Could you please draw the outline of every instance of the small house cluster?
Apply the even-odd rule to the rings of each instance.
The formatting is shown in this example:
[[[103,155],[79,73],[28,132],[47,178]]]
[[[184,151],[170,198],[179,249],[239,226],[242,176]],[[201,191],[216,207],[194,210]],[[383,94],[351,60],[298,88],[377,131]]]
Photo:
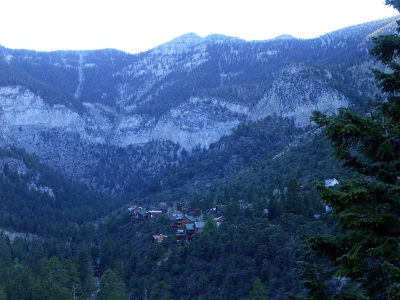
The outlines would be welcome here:
[[[144,210],[141,206],[134,205],[128,208],[128,210],[133,216],[136,221],[143,221],[151,219],[161,215],[169,215],[169,232],[175,234],[177,242],[186,241],[190,241],[194,233],[202,232],[204,227],[205,222],[202,221],[202,217],[198,218],[185,214],[178,210],[171,212],[173,205],[165,205],[165,203],[162,203],[158,206],[159,210]],[[152,243],[162,242],[168,235],[158,234],[152,236]],[[214,218],[218,225],[224,221],[224,216],[219,216],[221,217]],[[191,207],[190,209],[186,208],[188,212],[192,212],[196,209]],[[184,207],[179,203],[179,207]],[[215,212],[215,208],[211,210]]]
[[[176,232],[176,238],[178,242],[184,240],[189,241],[192,239],[192,235],[197,232],[201,232],[204,227],[204,222],[200,221],[195,221],[194,217],[187,215],[185,215],[179,212],[175,212],[175,213],[171,215],[169,220],[170,224],[169,228],[171,232]]]
[[[186,241],[191,241],[193,234],[203,231],[205,222],[202,221],[202,217],[196,219],[195,217],[185,214],[178,210],[172,211],[174,204],[162,202],[157,206],[157,210],[144,210],[141,206],[134,205],[128,208],[128,210],[134,217],[138,221],[148,220],[152,218],[156,218],[158,216],[167,214],[169,218],[169,232],[175,235],[177,242]],[[183,203],[179,203],[177,207],[189,213],[194,213],[197,209],[196,207],[188,207]],[[159,234],[152,236],[152,243],[159,243],[169,236],[167,235]],[[325,180],[325,186],[332,187],[339,184],[338,179],[334,178]],[[218,205],[209,210],[215,214],[224,210],[224,205]],[[223,215],[214,219],[218,226],[223,222],[225,218]],[[264,213],[268,214],[268,209],[263,209]],[[326,206],[326,211],[330,211],[330,207]],[[246,207],[241,202],[241,208]],[[318,218],[319,214],[314,216]]]
[[[143,210],[143,208],[136,205],[129,207],[128,210],[131,214],[132,213],[137,220],[144,220],[155,217],[164,213],[163,210]]]

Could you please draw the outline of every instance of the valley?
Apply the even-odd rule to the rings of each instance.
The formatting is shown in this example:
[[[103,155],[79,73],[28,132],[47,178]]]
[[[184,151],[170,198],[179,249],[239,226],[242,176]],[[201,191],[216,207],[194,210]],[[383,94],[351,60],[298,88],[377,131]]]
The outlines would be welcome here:
[[[303,40],[285,36],[263,41],[247,41],[222,35],[198,36],[191,32],[146,52],[131,54],[112,49],[85,51],[65,51],[41,52],[0,48],[0,299],[70,299],[75,296],[84,299],[248,299],[256,291],[272,299],[304,299],[311,288],[303,283],[314,273],[323,274],[322,283],[331,295],[361,293],[358,285],[335,276],[336,265],[308,249],[307,236],[335,234],[339,231],[336,220],[316,189],[315,182],[335,178],[342,182],[352,178],[355,169],[341,167],[343,162],[332,156],[333,146],[310,118],[315,110],[334,116],[344,107],[365,117],[376,102],[388,96],[377,87],[372,69],[387,70],[369,52],[377,35],[396,33],[396,17],[337,30],[314,39]],[[170,218],[174,211],[179,211],[193,220],[207,222],[206,231],[190,235],[190,239],[178,242]],[[141,207],[141,211],[158,210],[161,202],[168,207],[161,214],[141,221],[127,207]],[[152,243],[152,235],[164,235],[162,242]],[[217,225],[212,220],[222,216],[224,221]]]

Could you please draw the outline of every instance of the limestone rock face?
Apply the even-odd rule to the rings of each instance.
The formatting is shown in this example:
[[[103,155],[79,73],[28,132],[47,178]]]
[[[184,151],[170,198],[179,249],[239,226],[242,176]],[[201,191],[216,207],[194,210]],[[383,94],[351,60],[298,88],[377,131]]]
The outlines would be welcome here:
[[[134,147],[162,141],[169,147],[172,143],[189,152],[198,147],[206,149],[222,137],[230,134],[241,124],[271,116],[290,118],[298,128],[309,126],[312,110],[320,110],[333,114],[340,108],[359,103],[378,94],[371,70],[374,65],[367,51],[372,45],[371,38],[375,32],[388,33],[397,27],[392,19],[373,22],[341,30],[310,40],[301,40],[287,36],[265,41],[246,41],[221,35],[212,35],[204,38],[192,33],[184,35],[146,52],[134,55],[111,49],[91,51],[59,51],[46,53],[26,50],[11,50],[0,46],[0,119],[0,146],[15,145],[37,155],[45,162],[75,176],[82,176],[108,155],[107,147],[122,148]],[[154,166],[170,152],[161,150],[154,157],[155,162],[138,158],[137,163],[142,167]],[[102,148],[102,154],[95,151],[97,146]],[[178,165],[178,159],[167,163]],[[132,162],[132,169],[138,167]]]
[[[98,137],[99,131],[92,135],[87,132],[94,127],[98,127],[93,118],[87,118],[87,116],[82,116],[61,104],[50,105],[44,102],[42,98],[26,88],[19,86],[9,86],[7,87],[0,87],[0,121],[2,124],[3,140],[13,141],[24,147],[35,142],[35,138],[38,133],[47,131],[60,132],[66,132],[78,134],[81,139],[94,143],[104,141],[104,139]]]
[[[85,126],[85,123],[79,115],[61,104],[54,105],[52,107],[44,102],[39,96],[37,96],[31,91],[20,86],[0,87],[0,101],[2,118],[12,127],[25,126],[29,126],[34,125],[55,128],[64,128],[69,130],[80,131],[84,130]]]
[[[172,109],[158,118],[137,114],[117,114],[111,118],[104,106],[86,103],[87,113],[82,115],[62,105],[49,105],[31,91],[19,86],[0,88],[0,120],[4,125],[1,130],[2,134],[2,140],[10,142],[16,141],[22,146],[26,147],[35,143],[35,136],[41,132],[60,132],[77,134],[80,139],[88,143],[108,143],[123,147],[133,144],[141,144],[160,139],[170,140],[179,144],[189,150],[197,146],[207,148],[212,143],[218,141],[223,135],[228,135],[240,124],[251,120],[255,121],[268,116],[277,116],[293,118],[297,126],[304,127],[310,124],[309,118],[313,110],[320,110],[335,113],[339,107],[348,106],[348,102],[345,97],[333,89],[328,87],[322,80],[316,80],[311,77],[300,80],[301,75],[307,68],[297,65],[285,68],[277,79],[273,82],[272,86],[254,106],[208,97],[192,97],[187,101]]]
[[[274,81],[271,88],[257,104],[253,110],[252,119],[256,120],[264,117],[273,115],[290,118],[294,119],[296,126],[303,127],[310,125],[310,118],[312,111],[317,110],[324,111],[329,114],[333,114],[337,112],[338,108],[349,106],[349,101],[336,90],[330,87],[324,80],[324,78],[320,78],[315,74],[316,70],[301,64],[295,64],[285,67]],[[329,72],[325,71],[324,77],[329,78]]]
[[[113,142],[122,146],[139,143],[145,143],[151,140],[163,139],[172,141],[179,144],[189,150],[197,146],[204,148],[208,148],[211,143],[218,141],[221,136],[230,134],[239,124],[247,120],[249,116],[249,111],[248,107],[235,104],[210,98],[201,98],[193,97],[186,102],[164,114],[157,121],[154,119],[146,119],[138,115],[128,116],[123,117],[117,126],[116,133],[113,139]]]

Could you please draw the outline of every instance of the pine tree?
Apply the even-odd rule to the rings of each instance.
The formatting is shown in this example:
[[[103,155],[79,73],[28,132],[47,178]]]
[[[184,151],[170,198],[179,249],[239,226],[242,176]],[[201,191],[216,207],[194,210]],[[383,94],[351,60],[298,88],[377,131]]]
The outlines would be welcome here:
[[[205,232],[214,231],[218,230],[218,225],[216,221],[214,219],[212,215],[210,215],[205,222],[204,225],[203,231]]]
[[[335,157],[343,161],[343,166],[355,172],[355,176],[350,180],[340,181],[340,190],[332,190],[320,182],[315,185],[319,192],[323,201],[332,208],[333,215],[337,220],[341,230],[337,236],[317,236],[311,239],[319,253],[331,258],[338,266],[338,275],[349,279],[363,290],[364,296],[374,299],[400,299],[400,180],[400,63],[400,20],[398,23],[397,34],[384,35],[373,38],[375,45],[370,52],[375,58],[385,65],[390,72],[374,70],[378,86],[387,97],[385,101],[377,103],[371,113],[366,116],[357,115],[349,109],[341,109],[337,116],[329,116],[320,112],[314,112],[312,118],[332,143]],[[386,4],[390,5],[400,11],[400,0],[386,0]]]
[[[118,274],[111,269],[107,269],[103,274],[100,281],[100,290],[96,298],[96,299],[103,300],[109,299],[122,300],[127,299],[125,283],[123,281],[118,275]]]
[[[296,179],[291,179],[289,182],[286,195],[285,196],[285,212],[288,213],[300,214],[304,215],[306,211],[306,208],[300,195],[301,187],[297,181]]]
[[[254,281],[252,292],[251,290],[249,300],[267,300],[268,298],[268,291],[259,278],[255,278],[257,279]]]
[[[164,299],[165,300],[172,299],[171,294],[171,289],[169,285],[165,282],[164,281],[160,281],[155,284],[151,294],[150,296],[150,300],[160,300]]]

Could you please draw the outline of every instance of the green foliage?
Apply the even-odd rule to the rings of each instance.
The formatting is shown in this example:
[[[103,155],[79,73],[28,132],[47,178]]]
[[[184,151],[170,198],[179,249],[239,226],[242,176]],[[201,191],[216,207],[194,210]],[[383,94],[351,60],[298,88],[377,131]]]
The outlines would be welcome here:
[[[37,78],[36,74],[30,74],[30,71],[43,73],[47,78],[60,79],[60,76],[48,76],[48,73],[52,67],[48,68],[44,65],[31,65],[36,71],[30,70],[29,65],[21,66],[22,65],[13,66],[2,60],[0,63],[0,86],[22,86],[36,93],[46,102],[51,105],[55,104],[62,103],[66,106],[79,112],[84,112],[85,110],[83,105],[73,97],[73,93],[59,88],[55,81],[53,82],[46,82],[47,80],[43,78]],[[68,75],[64,79],[69,78],[64,82],[73,82],[70,76],[72,70],[67,70]],[[29,55],[35,55],[34,50]],[[77,78],[74,78],[77,84]]]
[[[171,300],[172,298],[170,290],[171,289],[169,285],[163,281],[160,281],[155,284],[150,296],[149,300],[156,300],[160,299],[165,300]]]
[[[205,232],[214,231],[218,230],[218,225],[216,221],[214,219],[212,215],[210,215],[205,222],[204,225],[203,231]]]
[[[1,288],[0,291],[0,300],[6,300],[7,299],[7,295],[5,293]]]
[[[342,109],[337,116],[329,116],[316,111],[312,118],[319,126],[324,128],[324,135],[332,142],[335,156],[344,162],[343,165],[357,172],[353,179],[340,182],[340,190],[335,190],[325,187],[322,182],[315,184],[323,201],[332,208],[341,230],[329,244],[327,249],[326,239],[314,240],[316,249],[330,258],[338,267],[337,274],[348,278],[360,285],[365,296],[375,299],[397,299],[400,295],[398,291],[398,281],[400,277],[400,247],[399,243],[400,213],[400,187],[398,179],[400,175],[400,103],[399,90],[400,66],[398,62],[399,54],[397,50],[400,46],[400,26],[396,35],[380,36],[374,38],[375,45],[370,52],[393,72],[374,71],[377,80],[382,91],[388,94],[387,101],[377,102],[370,115],[363,117],[355,114],[348,109]],[[385,1],[399,9],[399,1]]]
[[[112,299],[115,300],[120,300],[127,299],[126,288],[124,283],[117,273],[110,269],[107,269],[103,274],[100,281],[100,290],[95,299],[104,300]]]
[[[268,298],[268,291],[262,283],[260,279],[261,278],[256,278],[253,285],[253,289],[250,293],[250,295],[249,300],[267,300]]]
[[[79,235],[78,225],[96,220],[108,213],[120,203],[111,197],[94,193],[85,186],[74,181],[58,172],[39,162],[37,158],[20,149],[12,147],[8,149],[0,149],[0,159],[6,161],[17,162],[27,168],[24,173],[19,173],[6,163],[3,169],[7,172],[0,175],[0,198],[3,208],[0,212],[0,227],[13,231],[37,234],[43,237],[49,237],[46,242],[54,242],[54,238],[71,238],[75,243],[80,239],[84,239],[84,235]],[[58,244],[51,255],[57,255],[57,252],[66,251],[65,246]],[[52,190],[54,197],[47,193],[39,190],[39,187],[47,187]],[[82,230],[88,237],[87,227],[83,225]],[[33,182],[36,188],[32,188]]]
[[[305,215],[306,211],[306,207],[305,206],[302,198],[300,195],[301,187],[297,180],[292,178],[289,182],[286,195],[285,196],[285,212],[288,213],[300,214]]]
[[[188,298],[195,299],[200,297],[204,299],[248,299],[257,277],[261,280],[263,293],[268,289],[270,298],[284,298],[284,294],[290,292],[297,295],[302,292],[296,270],[298,243],[297,236],[299,232],[326,232],[330,226],[331,220],[324,215],[318,220],[314,218],[308,220],[305,216],[293,214],[285,214],[271,223],[266,215],[246,209],[242,209],[239,217],[232,222],[224,221],[217,230],[212,230],[195,233],[191,241],[177,243],[172,231],[162,243],[151,244],[151,234],[167,232],[169,223],[164,219],[164,225],[156,220],[140,222],[121,216],[110,219],[109,225],[99,229],[107,231],[120,248],[121,257],[111,258],[110,263],[122,259],[124,277],[132,298],[143,298],[146,290],[149,298],[157,288],[169,291],[172,299]]]

